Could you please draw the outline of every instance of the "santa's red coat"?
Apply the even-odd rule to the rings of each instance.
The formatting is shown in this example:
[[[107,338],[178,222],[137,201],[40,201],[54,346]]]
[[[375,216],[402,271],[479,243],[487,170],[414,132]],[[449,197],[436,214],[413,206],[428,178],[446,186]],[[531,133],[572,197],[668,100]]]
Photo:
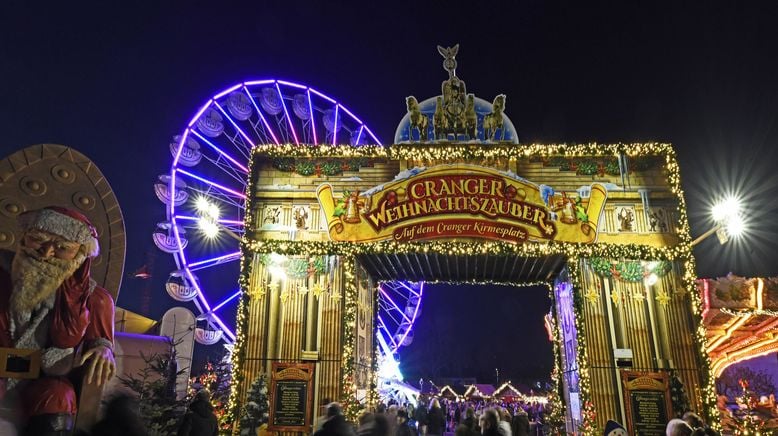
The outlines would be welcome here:
[[[90,292],[89,279],[89,260],[83,267],[70,279],[58,289],[51,319],[48,342],[44,347],[72,348],[82,345],[90,346],[96,341],[103,339],[113,343],[114,335],[114,303],[110,294],[104,289],[95,285]],[[42,373],[40,378],[24,384],[20,393],[21,405],[26,416],[66,413],[74,415],[77,410],[77,401],[73,386],[67,377],[51,377]],[[10,334],[9,307],[12,285],[9,269],[0,264],[0,347],[14,347],[14,341]],[[6,395],[6,380],[0,377],[0,400]]]

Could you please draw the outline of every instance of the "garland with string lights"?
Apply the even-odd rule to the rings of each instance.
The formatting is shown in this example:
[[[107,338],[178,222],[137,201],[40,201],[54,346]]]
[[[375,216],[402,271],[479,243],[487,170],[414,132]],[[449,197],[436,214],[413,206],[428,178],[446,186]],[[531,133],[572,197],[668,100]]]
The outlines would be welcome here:
[[[241,292],[236,315],[236,337],[233,345],[232,362],[232,372],[231,376],[232,384],[229,396],[225,421],[233,425],[233,433],[237,433],[239,429],[237,425],[241,407],[239,399],[240,395],[240,390],[245,378],[242,366],[246,358],[246,332],[248,328],[247,322],[249,317],[249,299],[252,253],[248,246],[245,235],[254,230],[254,226],[251,201],[254,195],[254,188],[258,177],[253,170],[254,164],[254,158],[249,161],[249,178],[246,189],[246,195],[244,223],[244,236],[241,240],[240,245],[241,256],[240,261],[239,287]]]
[[[248,315],[247,294],[250,271],[249,255],[267,253],[294,255],[343,255],[345,277],[343,375],[344,409],[352,419],[359,410],[354,387],[354,335],[352,331],[356,316],[355,256],[361,254],[388,253],[437,253],[447,255],[518,255],[528,257],[541,257],[555,254],[567,257],[574,289],[583,289],[579,261],[595,257],[618,259],[645,259],[679,262],[682,274],[681,281],[691,298],[691,308],[697,327],[693,335],[698,354],[704,390],[702,398],[706,420],[717,430],[720,425],[710,360],[705,350],[707,343],[702,317],[702,300],[695,290],[696,284],[695,263],[691,249],[691,238],[685,201],[675,152],[669,144],[657,143],[633,144],[573,144],[549,145],[467,144],[437,143],[433,144],[406,144],[387,147],[372,145],[355,147],[350,145],[327,145],[267,144],[254,147],[250,165],[260,158],[325,158],[332,159],[377,158],[392,160],[408,160],[424,166],[429,163],[475,161],[482,165],[495,165],[520,159],[560,156],[574,158],[585,156],[600,157],[613,157],[621,155],[632,157],[656,156],[664,159],[670,190],[678,199],[679,245],[668,247],[655,247],[636,244],[622,245],[601,243],[585,244],[558,242],[516,244],[497,241],[469,242],[456,240],[413,242],[383,241],[363,243],[312,241],[243,240],[241,246],[242,255],[240,284],[244,294],[240,301],[233,367],[233,376],[236,383],[230,398],[231,410],[237,410],[237,389],[243,381],[240,375],[242,362],[245,358],[245,334]],[[577,351],[583,410],[583,435],[596,434],[596,415],[590,394],[590,379],[585,335],[580,334]],[[582,297],[580,292],[574,292],[575,321],[577,330],[583,333],[585,326],[581,311]],[[246,231],[251,229],[251,200],[256,177],[251,170],[246,207]]]
[[[565,406],[562,400],[563,392],[563,386],[561,378],[562,370],[562,360],[560,346],[562,339],[562,334],[557,322],[554,322],[553,331],[553,337],[552,346],[554,363],[551,374],[552,390],[548,396],[549,411],[545,418],[545,423],[550,427],[552,435],[559,435],[563,434],[565,427]],[[552,302],[552,306],[556,312],[556,303],[553,286],[549,285],[549,297]]]

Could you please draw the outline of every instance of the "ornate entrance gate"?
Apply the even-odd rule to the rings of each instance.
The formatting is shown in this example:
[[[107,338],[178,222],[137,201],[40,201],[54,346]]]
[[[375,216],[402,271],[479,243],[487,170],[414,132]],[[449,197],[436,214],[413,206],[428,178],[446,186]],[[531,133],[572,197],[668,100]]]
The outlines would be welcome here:
[[[517,145],[512,125],[503,114],[505,96],[474,111],[467,103],[479,100],[462,95],[464,115],[475,113],[475,131],[454,128],[436,108],[465,84],[451,71],[441,96],[418,103],[409,97],[409,109],[392,146],[345,146],[259,145],[253,151],[247,197],[246,233],[242,245],[241,301],[234,358],[233,414],[237,411],[251,382],[277,362],[314,362],[313,404],[338,399],[351,418],[376,400],[376,303],[378,282],[390,280],[547,284],[555,306],[555,405],[568,430],[592,434],[609,419],[627,422],[649,435],[664,423],[634,407],[650,395],[633,395],[643,379],[624,378],[625,374],[661,375],[683,384],[691,408],[716,423],[715,395],[705,344],[705,329],[700,325],[701,302],[695,290],[695,268],[678,166],[670,144]],[[451,80],[459,87],[446,87]]]

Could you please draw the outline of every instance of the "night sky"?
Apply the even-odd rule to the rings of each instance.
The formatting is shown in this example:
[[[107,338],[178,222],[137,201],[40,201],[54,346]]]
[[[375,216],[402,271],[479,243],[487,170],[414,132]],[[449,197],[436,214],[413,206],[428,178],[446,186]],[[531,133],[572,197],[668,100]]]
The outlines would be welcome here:
[[[507,111],[524,143],[661,141],[673,143],[678,151],[694,236],[709,229],[708,210],[713,201],[729,192],[744,195],[750,232],[745,239],[720,247],[713,237],[695,248],[699,276],[778,275],[777,165],[778,159],[778,31],[776,2],[698,2],[646,2],[642,5],[547,2],[391,2],[379,7],[370,2],[149,2],[144,5],[75,2],[9,2],[0,11],[0,157],[39,143],[60,143],[77,149],[97,163],[114,189],[125,215],[128,241],[126,268],[129,273],[145,263],[155,225],[166,218],[164,208],[151,190],[157,176],[170,170],[168,143],[212,94],[233,84],[250,79],[279,78],[307,84],[341,100],[387,144],[405,111],[404,97],[411,94],[423,99],[437,94],[446,75],[435,46],[460,44],[457,75],[467,82],[468,91],[488,100],[498,93],[507,93]],[[153,289],[150,317],[157,318],[173,304],[162,285],[173,267],[172,258],[159,252],[151,284],[125,278],[118,304],[139,311],[143,286]],[[434,321],[443,329],[461,302],[472,296],[469,289],[449,289],[452,302],[426,303],[421,325]],[[492,336],[504,342],[516,336],[505,333],[514,328],[536,329],[545,307],[520,317],[524,325],[495,327]],[[457,333],[464,344],[479,340],[481,329],[460,329]],[[483,301],[499,301],[499,294],[483,293]],[[521,292],[506,304],[521,304]],[[424,345],[420,331],[414,346]],[[487,351],[484,364],[494,368]]]

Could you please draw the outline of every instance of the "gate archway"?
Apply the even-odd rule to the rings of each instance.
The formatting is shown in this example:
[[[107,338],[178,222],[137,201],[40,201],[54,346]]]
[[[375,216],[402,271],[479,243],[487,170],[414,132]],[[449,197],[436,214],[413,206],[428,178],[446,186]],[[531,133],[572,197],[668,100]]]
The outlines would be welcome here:
[[[695,289],[695,268],[684,196],[674,150],[666,143],[633,144],[519,145],[516,131],[506,115],[506,95],[497,95],[491,104],[470,94],[455,71],[457,48],[438,48],[449,76],[441,85],[441,95],[419,101],[413,96],[406,98],[408,113],[401,121],[393,145],[257,145],[252,152],[246,205],[245,232],[241,245],[241,298],[233,364],[235,383],[231,398],[232,414],[237,414],[251,382],[259,375],[273,373],[278,364],[301,364],[299,373],[309,378],[311,389],[297,389],[299,398],[271,397],[271,429],[307,432],[311,416],[319,415],[303,404],[339,400],[350,419],[376,403],[376,283],[387,280],[546,284],[554,302],[554,422],[558,430],[594,435],[610,418],[625,423],[631,433],[663,434],[666,421],[686,407],[701,413],[714,427],[718,424],[715,393],[701,317],[701,300]],[[676,391],[671,402],[670,380]]]

